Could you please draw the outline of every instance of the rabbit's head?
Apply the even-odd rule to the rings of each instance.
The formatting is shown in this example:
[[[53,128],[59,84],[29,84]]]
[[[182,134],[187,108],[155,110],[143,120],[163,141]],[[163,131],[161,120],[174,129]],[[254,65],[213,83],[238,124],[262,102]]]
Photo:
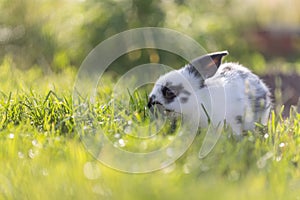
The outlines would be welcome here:
[[[172,71],[160,77],[155,84],[153,89],[149,96],[148,106],[151,110],[155,105],[163,110],[183,114],[190,115],[198,111],[194,109],[199,109],[198,102],[197,93],[201,88],[205,87],[205,79],[212,77],[216,72],[221,63],[222,57],[228,54],[227,50],[202,56],[195,59],[181,69]]]

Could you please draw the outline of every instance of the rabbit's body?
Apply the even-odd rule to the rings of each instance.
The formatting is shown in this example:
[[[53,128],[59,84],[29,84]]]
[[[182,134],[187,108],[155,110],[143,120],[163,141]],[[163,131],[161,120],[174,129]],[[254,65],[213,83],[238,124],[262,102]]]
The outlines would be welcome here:
[[[203,56],[193,61],[181,69],[169,72],[158,79],[150,95],[149,107],[155,104],[161,104],[166,110],[183,114],[183,116],[190,118],[200,117],[200,127],[207,127],[210,121],[215,126],[224,121],[229,124],[236,134],[241,134],[242,130],[253,130],[256,122],[266,123],[268,118],[271,105],[270,93],[267,87],[258,77],[245,67],[235,63],[227,63],[221,64],[221,57],[227,54],[227,51]]]

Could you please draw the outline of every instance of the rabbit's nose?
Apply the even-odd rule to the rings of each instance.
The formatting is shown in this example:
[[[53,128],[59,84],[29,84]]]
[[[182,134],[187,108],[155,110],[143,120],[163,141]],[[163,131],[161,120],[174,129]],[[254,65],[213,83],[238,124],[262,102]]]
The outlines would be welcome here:
[[[159,105],[163,105],[161,103],[155,100],[155,95],[154,95],[150,97],[148,102],[147,106],[150,110],[154,105],[158,104]]]
[[[147,106],[150,110],[154,104],[154,99],[152,95],[149,99]]]

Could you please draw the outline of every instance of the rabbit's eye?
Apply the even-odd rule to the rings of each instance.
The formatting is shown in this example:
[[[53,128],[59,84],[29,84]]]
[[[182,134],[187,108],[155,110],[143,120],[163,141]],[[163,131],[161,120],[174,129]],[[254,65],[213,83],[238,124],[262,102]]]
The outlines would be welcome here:
[[[163,87],[162,92],[163,96],[167,99],[172,99],[176,97],[176,94],[170,89],[166,87]]]

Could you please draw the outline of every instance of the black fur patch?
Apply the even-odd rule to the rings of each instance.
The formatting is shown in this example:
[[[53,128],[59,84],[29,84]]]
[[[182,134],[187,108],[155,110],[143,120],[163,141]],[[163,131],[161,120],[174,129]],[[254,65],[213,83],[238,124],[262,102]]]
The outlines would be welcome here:
[[[266,108],[267,92],[261,88],[256,88],[256,94],[255,99],[254,110],[255,112],[263,110]]]
[[[186,66],[186,67],[189,73],[194,75],[196,77],[202,78],[201,74],[199,72],[193,65],[189,64]]]
[[[185,90],[182,84],[174,85],[173,86],[171,82],[167,82],[165,86],[164,87],[163,85],[161,90],[163,94],[165,102],[166,103],[168,104],[174,101],[175,97],[179,96],[182,93],[189,96],[190,95],[192,94],[189,91]],[[168,92],[172,92],[174,95],[169,96],[171,97],[166,97],[166,93]],[[182,101],[186,102],[188,99],[187,100],[183,99],[183,101],[181,98],[181,102],[183,103]],[[169,90],[171,91],[166,91]]]
[[[205,86],[204,83],[204,79],[201,75],[200,73],[193,65],[189,64],[186,66],[186,68],[190,74],[194,75],[195,77],[199,79],[199,84],[200,88],[203,88]]]
[[[232,70],[232,67],[228,66],[224,68],[223,68],[221,73],[219,73],[223,76],[225,76],[226,73]]]

